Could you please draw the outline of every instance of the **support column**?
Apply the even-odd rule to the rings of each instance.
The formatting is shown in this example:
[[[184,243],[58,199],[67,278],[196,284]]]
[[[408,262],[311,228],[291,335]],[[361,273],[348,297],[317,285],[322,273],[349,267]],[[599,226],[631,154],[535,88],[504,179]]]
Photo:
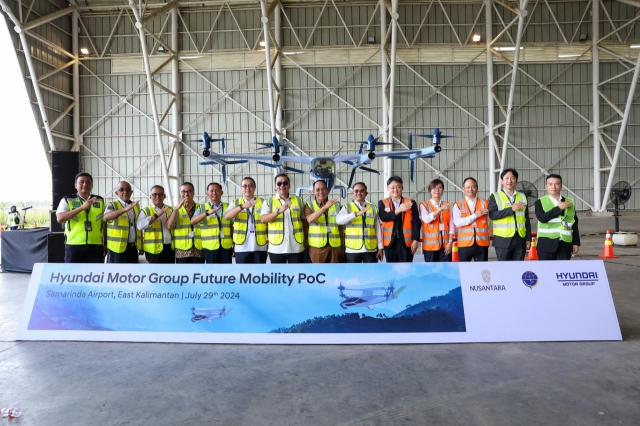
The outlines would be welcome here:
[[[181,128],[181,105],[182,99],[180,93],[179,70],[179,55],[178,18],[178,10],[175,6],[171,11],[171,48],[175,53],[172,60],[172,90],[175,95],[175,101],[172,107],[172,131],[174,135],[181,137],[179,133]],[[177,205],[179,202],[179,190],[182,179],[182,165],[181,150],[182,146],[179,139],[173,139],[173,145],[172,150],[173,154],[173,158],[171,162],[170,178],[171,193],[176,195],[172,205]]]
[[[396,60],[397,34],[397,29],[398,23],[397,23],[399,16],[397,12],[399,0],[392,0],[391,23],[391,35],[390,58],[390,62],[389,66],[390,70],[389,77],[389,94],[388,121],[389,137],[388,142],[393,143],[394,131],[394,106],[395,84]],[[385,145],[391,150],[394,145]]]
[[[389,133],[388,92],[388,76],[389,72],[388,65],[386,48],[387,30],[387,11],[384,0],[380,0],[380,11],[381,33],[381,72],[382,116],[382,127],[380,133],[384,142],[390,142]],[[392,169],[392,160],[388,159],[383,159],[383,177],[384,197],[388,197],[388,192],[386,188],[386,182],[391,177]],[[389,150],[390,145],[383,145],[383,150]]]
[[[275,70],[275,82],[279,90],[279,101],[277,105],[275,114],[276,114],[275,122],[276,132],[284,138],[283,131],[283,107],[284,95],[283,80],[281,60],[282,52],[276,57],[274,72]],[[273,13],[274,15],[274,34],[277,45],[282,49],[282,26],[280,5],[277,5]]]
[[[79,151],[81,143],[80,138],[80,103],[79,66],[79,36],[78,29],[79,31],[78,22],[79,16],[77,10],[72,13],[72,53],[75,58],[75,62],[72,66],[72,77],[73,81],[72,85],[73,95],[75,99],[75,104],[72,111],[73,121],[73,137],[75,141],[72,151]]]
[[[497,187],[495,169],[496,171],[495,162],[496,154],[495,149],[496,145],[495,134],[495,118],[494,114],[495,110],[493,91],[494,78],[493,73],[493,53],[490,48],[493,39],[492,24],[493,0],[485,0],[486,30],[486,44],[487,90],[487,96],[488,108],[487,112],[488,124],[484,127],[487,133],[489,145],[489,193],[495,192]]]
[[[599,53],[598,49],[599,31],[599,13],[600,5],[599,1],[593,1],[592,4],[592,89],[593,115],[592,121],[593,143],[593,183],[594,187],[593,202],[593,212],[600,211],[601,199],[600,156],[600,96],[598,92],[599,76]]]
[[[167,160],[166,162],[165,152],[162,141],[162,132],[160,127],[154,90],[153,78],[151,72],[150,64],[144,28],[140,14],[133,0],[129,0],[129,4],[135,16],[136,20],[135,25],[139,33],[141,48],[143,55],[143,59],[146,75],[152,113],[152,119],[153,119],[161,164],[165,192],[169,199],[173,200],[172,192],[168,175]]]
[[[513,112],[513,102],[515,91],[515,87],[518,74],[518,67],[520,48],[522,37],[524,23],[524,19],[528,13],[526,9],[528,0],[521,0],[520,5],[517,35],[514,54],[513,69],[511,77],[511,82],[508,103],[504,137],[500,164],[499,175],[505,167],[507,146],[508,146],[508,139]],[[501,181],[498,181],[497,187],[498,191],[501,187]]]
[[[273,86],[273,81],[271,65],[270,42],[269,29],[268,6],[266,0],[260,0],[262,14],[261,21],[263,25],[263,31],[265,47],[266,67],[266,74],[268,95],[269,109],[270,127],[272,137],[277,135],[275,123],[274,105]]]

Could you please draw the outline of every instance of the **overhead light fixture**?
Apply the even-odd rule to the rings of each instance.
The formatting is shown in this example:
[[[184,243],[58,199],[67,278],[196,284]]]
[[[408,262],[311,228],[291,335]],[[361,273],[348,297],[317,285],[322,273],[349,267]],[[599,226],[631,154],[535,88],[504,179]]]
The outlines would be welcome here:
[[[160,52],[165,52],[165,48],[161,45],[159,47],[158,45],[157,51]]]
[[[481,35],[479,34],[474,34],[472,37],[472,41],[475,43],[477,43],[481,41]]]
[[[558,58],[564,58],[577,57],[581,56],[581,54],[560,54],[559,53]]]
[[[266,45],[265,41],[263,40],[262,39],[259,43],[259,44],[261,47],[265,47]]]
[[[640,47],[640,45],[631,45],[630,48],[635,49],[639,49]]]
[[[368,40],[368,44],[375,44],[375,36],[369,36],[367,40]]]
[[[80,51],[83,55],[87,55],[89,54],[89,50],[86,48],[81,48]]]
[[[582,43],[586,42],[588,39],[588,34],[586,33],[581,33],[579,37],[579,41]]]
[[[180,60],[184,60],[197,59],[202,58],[201,54],[200,56],[180,56]]]
[[[301,54],[305,52],[283,52],[284,55],[292,55]]]
[[[515,46],[498,46],[494,48],[497,51],[514,51],[516,50]],[[521,45],[520,50],[523,50],[523,48]]]

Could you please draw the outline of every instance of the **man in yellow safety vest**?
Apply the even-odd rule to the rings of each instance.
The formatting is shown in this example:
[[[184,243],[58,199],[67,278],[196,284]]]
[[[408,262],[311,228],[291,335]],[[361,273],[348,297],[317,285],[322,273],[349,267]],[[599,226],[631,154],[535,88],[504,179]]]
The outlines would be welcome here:
[[[138,263],[139,255],[143,254],[142,247],[142,236],[141,231],[137,230],[136,224],[140,209],[138,205],[139,201],[131,202],[131,196],[133,193],[131,185],[127,181],[122,181],[117,184],[116,191],[118,199],[112,202],[107,205],[103,219],[107,224],[107,245],[109,256],[108,263]]]

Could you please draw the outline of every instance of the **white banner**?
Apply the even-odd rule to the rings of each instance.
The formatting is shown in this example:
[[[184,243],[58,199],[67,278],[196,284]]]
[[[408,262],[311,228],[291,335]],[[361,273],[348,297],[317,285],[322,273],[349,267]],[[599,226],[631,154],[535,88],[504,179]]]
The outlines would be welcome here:
[[[17,334],[16,340],[72,340],[107,341],[281,344],[357,344],[602,340],[622,340],[603,261],[522,262],[289,265],[190,265],[36,264],[33,272]]]

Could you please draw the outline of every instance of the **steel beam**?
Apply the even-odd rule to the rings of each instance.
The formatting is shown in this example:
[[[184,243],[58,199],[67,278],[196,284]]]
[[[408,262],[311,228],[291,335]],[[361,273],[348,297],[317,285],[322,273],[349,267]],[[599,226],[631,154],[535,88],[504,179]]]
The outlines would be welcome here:
[[[133,0],[129,0],[129,4],[136,19],[136,23],[135,25],[139,33],[141,47],[145,69],[152,113],[152,117],[154,124],[156,136],[159,152],[165,189],[169,199],[173,199],[168,173],[167,162],[165,157],[163,144],[162,141],[162,133],[158,119],[157,107],[154,90],[154,86],[151,74],[151,70],[148,53],[144,28],[142,23],[140,14]]]
[[[81,143],[80,128],[80,84],[79,61],[79,39],[78,24],[79,14],[77,10],[72,13],[72,53],[75,57],[72,70],[72,88],[74,99],[75,97],[73,112],[73,136],[75,140],[71,151],[78,151]]]
[[[508,147],[508,139],[513,112],[513,104],[515,92],[515,87],[518,74],[518,66],[521,42],[522,38],[524,19],[527,15],[526,7],[527,7],[528,0],[520,0],[520,11],[518,19],[518,27],[515,46],[513,66],[507,112],[505,127],[504,139],[502,149],[500,164],[499,175],[505,167],[507,147]],[[498,181],[497,189],[501,189],[501,181]]]
[[[598,45],[600,20],[599,18],[600,4],[599,0],[594,0],[592,3],[592,100],[593,104],[591,130],[593,138],[593,212],[602,211],[598,208],[601,204],[600,153],[600,108],[599,83],[600,79],[599,74],[599,54]]]
[[[269,108],[270,125],[271,135],[273,137],[277,135],[275,122],[274,107],[273,84],[271,62],[269,28],[268,7],[267,0],[260,0],[262,14],[261,21],[263,25],[263,31],[265,47],[266,73]]]
[[[180,131],[181,125],[181,106],[182,100],[180,96],[179,61],[179,47],[178,9],[174,7],[170,10],[171,20],[171,48],[176,54],[172,56],[171,66],[172,68],[172,91],[175,94],[171,112],[172,113],[171,128],[174,134],[181,137]],[[174,196],[173,205],[177,205],[179,201],[179,189],[183,170],[182,167],[181,147],[182,145],[180,139],[173,138],[171,168],[170,173],[171,192]]]
[[[492,0],[485,0],[485,5],[486,21],[485,25],[486,33],[486,43],[487,49],[486,56],[487,78],[487,87],[488,115],[487,113],[488,122],[485,127],[485,131],[489,139],[489,147],[488,151],[489,159],[489,188],[490,192],[494,192],[497,187],[495,172],[495,164],[496,154],[495,149],[496,143],[494,130],[495,126],[495,112],[493,86],[494,84],[493,53],[490,48],[491,46],[493,35],[492,13],[493,9]]]
[[[387,31],[388,31],[387,22],[387,9],[384,0],[380,0],[381,45],[380,49],[381,59],[381,83],[382,105],[382,118],[383,122],[379,133],[382,135],[383,142],[387,142],[391,141],[388,131],[389,127],[389,108],[387,90],[388,75],[389,71],[386,49]],[[384,198],[388,197],[388,192],[385,184],[391,176],[392,170],[392,160],[383,160],[383,176]],[[382,150],[388,150],[388,145],[384,145]]]
[[[28,22],[24,24],[16,24],[14,29],[17,33],[21,33],[41,25],[52,21],[73,12],[77,10],[77,6],[71,6],[59,10],[48,15],[43,16]]]

